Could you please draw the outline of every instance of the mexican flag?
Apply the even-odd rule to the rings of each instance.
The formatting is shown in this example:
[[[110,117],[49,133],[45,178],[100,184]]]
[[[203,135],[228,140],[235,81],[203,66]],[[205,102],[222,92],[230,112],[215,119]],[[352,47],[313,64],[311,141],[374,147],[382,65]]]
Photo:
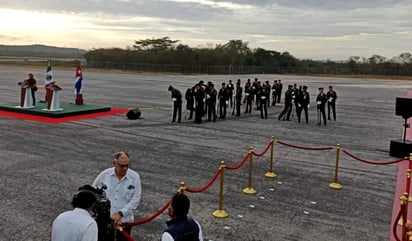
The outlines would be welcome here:
[[[49,58],[48,62],[47,71],[46,69],[45,85],[47,85],[53,82],[54,82],[53,79],[53,75],[51,65],[51,61]]]

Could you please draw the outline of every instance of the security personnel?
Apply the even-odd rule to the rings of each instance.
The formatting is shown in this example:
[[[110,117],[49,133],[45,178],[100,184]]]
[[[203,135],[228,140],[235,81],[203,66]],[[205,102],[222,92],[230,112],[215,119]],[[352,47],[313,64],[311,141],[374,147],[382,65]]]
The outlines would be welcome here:
[[[277,90],[278,96],[277,103],[280,103],[282,93],[283,85],[280,79],[278,81],[278,92]]]
[[[308,124],[308,109],[310,101],[310,96],[308,92],[307,91],[307,86],[303,86],[302,92],[300,94],[298,98],[298,109],[297,113],[298,117],[298,121],[300,124],[301,117],[301,113],[303,109],[305,112],[305,116],[306,124]]]
[[[212,121],[215,122],[217,117],[216,114],[216,110],[217,92],[215,88],[213,83],[210,83],[209,86],[209,90],[208,97],[209,95],[208,102],[208,111],[207,113],[208,117],[208,121],[214,120]]]
[[[324,89],[325,88],[321,87],[319,89],[319,94],[318,94],[316,99],[318,116],[318,124],[320,127],[321,123],[321,119],[322,117],[324,121],[324,125],[327,125],[326,120],[325,106],[327,101],[327,97],[325,93],[324,94]]]
[[[195,105],[196,103],[195,112],[195,123],[200,124],[202,123],[202,120],[204,108],[204,104],[205,94],[204,90],[201,86],[201,83],[197,84],[196,84],[194,93],[195,99]]]
[[[228,83],[226,88],[227,88],[228,99],[230,103],[230,107],[233,108],[233,96],[234,86],[231,79],[230,81],[229,79],[229,83]]]
[[[235,102],[236,108],[236,116],[240,116],[240,110],[242,98],[242,86],[241,88],[240,83],[239,81],[236,85],[236,89],[235,100],[236,104]]]
[[[285,118],[287,121],[290,121],[290,117],[292,110],[292,85],[288,85],[288,89],[285,92],[284,102],[285,102],[283,111],[282,111],[278,117],[278,120],[281,120],[281,118],[284,122]]]
[[[260,110],[261,114],[261,118],[264,119],[264,118],[267,119],[267,108],[268,104],[267,97],[269,93],[270,95],[270,85],[266,84],[268,83],[263,83],[262,87],[260,92],[261,92],[260,96],[261,100],[261,106]]]
[[[277,93],[278,87],[278,85],[277,80],[274,80],[274,84],[272,86],[272,106],[275,106],[276,105],[278,92]]]
[[[329,86],[329,90],[326,95],[327,95],[328,105],[328,120],[332,120],[330,118],[330,112],[332,109],[333,118],[335,122],[336,120],[336,111],[335,109],[337,96],[336,92],[333,90],[333,86]]]
[[[180,123],[181,119],[182,105],[182,96],[181,92],[170,85],[168,89],[168,91],[171,91],[171,96],[173,103],[173,112],[172,123],[176,121],[176,114],[178,117],[177,123]]]
[[[226,110],[228,98],[228,95],[225,83],[222,83],[221,89],[220,89],[218,93],[219,107],[219,118],[221,119],[225,119],[226,117]]]
[[[187,88],[185,95],[186,103],[186,108],[189,112],[189,118],[187,119],[191,120],[193,118],[194,104],[194,97],[193,93],[194,91],[194,87],[190,88]]]
[[[245,113],[251,113],[252,107],[252,102],[253,96],[252,91],[252,87],[250,82],[247,82],[245,85],[245,102],[246,104],[245,109]]]

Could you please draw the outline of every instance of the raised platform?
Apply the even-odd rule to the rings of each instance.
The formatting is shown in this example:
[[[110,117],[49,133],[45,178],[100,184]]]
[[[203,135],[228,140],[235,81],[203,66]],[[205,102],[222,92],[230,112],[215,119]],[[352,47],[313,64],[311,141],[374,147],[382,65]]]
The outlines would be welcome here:
[[[19,107],[19,103],[12,103],[5,105],[0,105],[0,110],[8,111],[11,112],[27,114],[47,117],[52,118],[60,118],[87,114],[105,112],[111,112],[111,107],[104,106],[90,105],[87,104],[83,105],[76,105],[73,103],[60,102],[60,107],[63,110],[56,111],[52,111],[46,110],[47,104],[45,103],[37,103],[35,107],[31,108],[23,108]]]

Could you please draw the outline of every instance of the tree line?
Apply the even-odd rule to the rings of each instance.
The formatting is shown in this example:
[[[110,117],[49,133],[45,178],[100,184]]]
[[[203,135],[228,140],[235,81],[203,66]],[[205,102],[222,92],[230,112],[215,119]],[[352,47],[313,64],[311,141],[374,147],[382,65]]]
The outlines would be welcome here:
[[[321,61],[306,59],[297,59],[288,52],[280,52],[261,48],[251,49],[246,41],[238,40],[231,40],[226,43],[194,48],[167,37],[140,40],[136,40],[132,46],[125,49],[117,48],[106,48],[92,49],[85,54],[85,58],[89,67],[162,72],[197,73],[222,74],[253,74],[266,73],[281,74],[285,73],[304,74],[339,74],[372,75],[389,75],[412,76],[412,56],[408,51],[390,59],[379,55],[374,55],[370,57],[351,56],[348,60],[339,62],[329,60]]]

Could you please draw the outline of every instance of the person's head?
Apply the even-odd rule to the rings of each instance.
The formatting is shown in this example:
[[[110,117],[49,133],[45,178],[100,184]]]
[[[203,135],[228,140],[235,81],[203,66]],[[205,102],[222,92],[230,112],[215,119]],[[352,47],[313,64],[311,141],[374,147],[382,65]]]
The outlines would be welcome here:
[[[120,177],[124,177],[126,174],[129,167],[129,155],[128,153],[124,151],[121,151],[114,154],[113,164],[115,168],[115,172],[116,176]]]
[[[303,86],[303,91],[306,92],[308,87],[307,86]]]
[[[95,189],[90,185],[84,185],[78,189],[78,192],[74,195],[71,203],[74,209],[75,208],[81,208],[90,211],[94,207],[97,200],[96,193]]]
[[[188,197],[184,194],[182,193],[178,193],[174,195],[172,199],[171,204],[168,211],[171,218],[183,218],[183,219],[187,218],[187,216],[190,206],[190,201]]]
[[[170,85],[169,84],[168,91],[173,91],[174,88]]]
[[[318,88],[319,92],[319,93],[323,93],[324,91],[324,89],[325,88],[322,87]]]
[[[29,78],[33,78],[33,75],[34,74],[30,73],[28,74]]]
[[[329,86],[329,90],[333,90],[333,86]]]
[[[222,86],[223,90],[226,86],[227,85],[223,82],[221,86]]]

